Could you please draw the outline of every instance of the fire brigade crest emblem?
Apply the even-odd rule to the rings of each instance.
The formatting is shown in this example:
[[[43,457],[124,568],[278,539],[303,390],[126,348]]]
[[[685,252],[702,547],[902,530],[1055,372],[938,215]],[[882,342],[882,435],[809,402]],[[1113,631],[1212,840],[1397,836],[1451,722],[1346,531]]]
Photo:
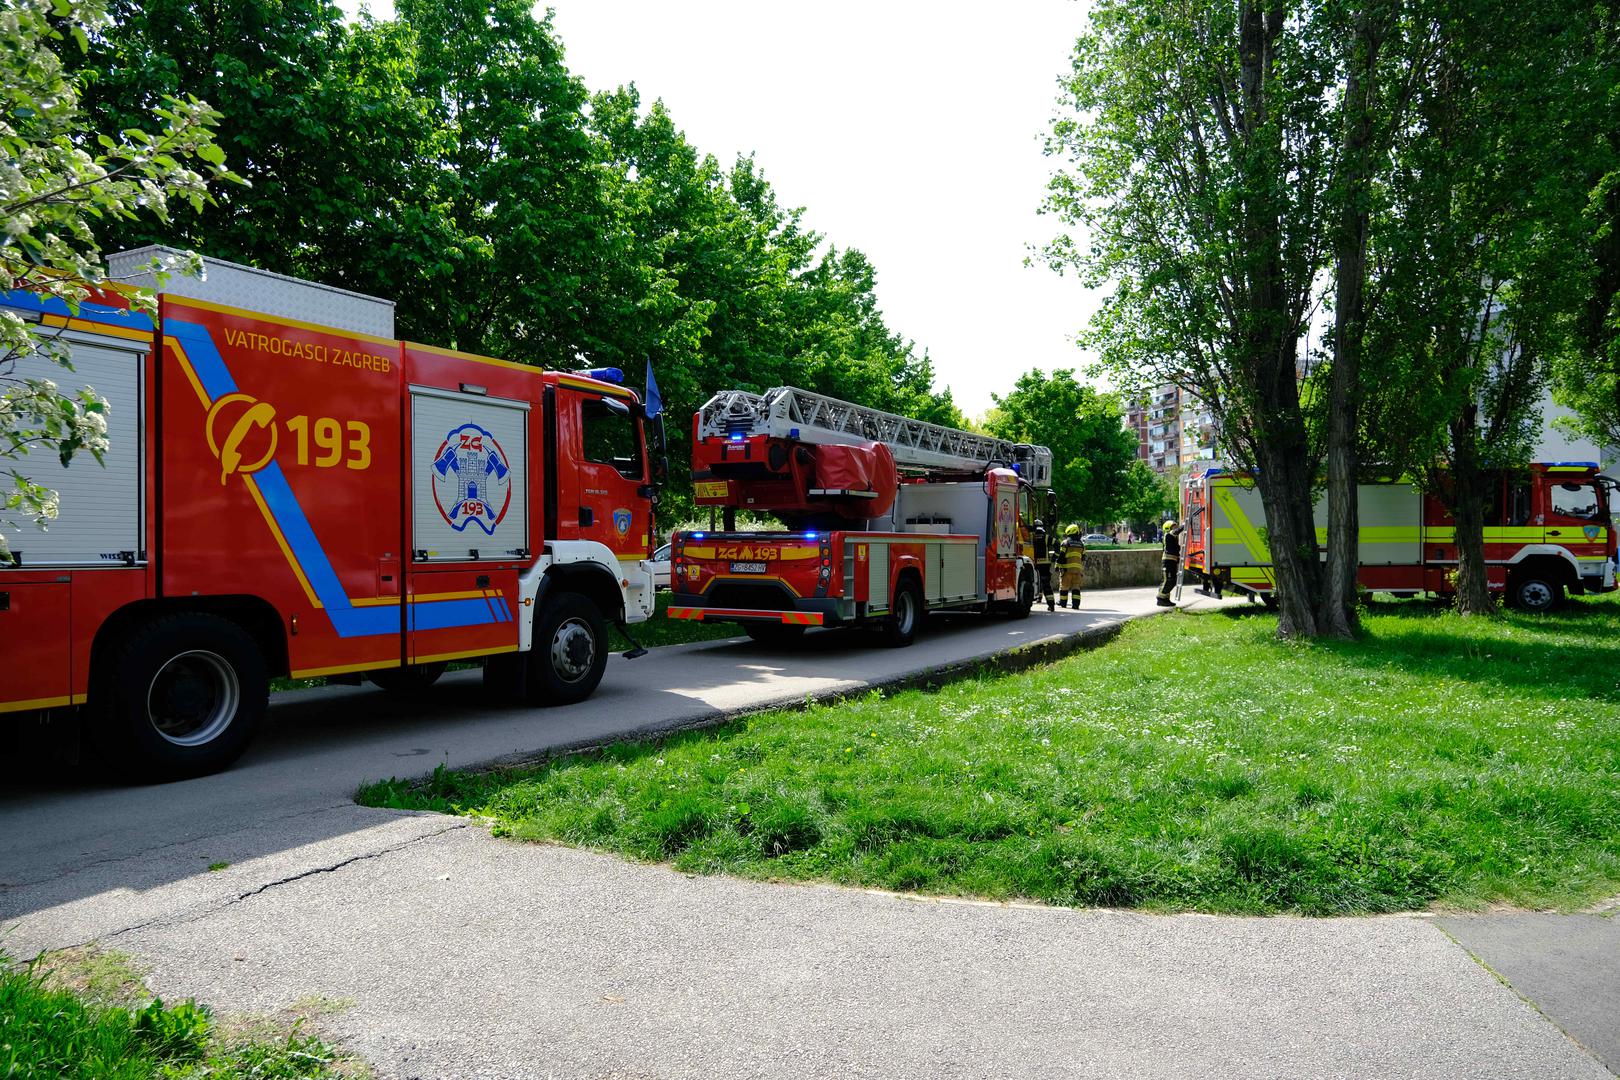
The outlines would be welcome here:
[[[1597,525],[1588,525],[1583,527],[1583,531],[1587,541],[1594,542],[1598,540],[1602,531],[1602,527]]]
[[[491,536],[506,514],[512,500],[512,482],[510,461],[492,433],[473,423],[466,423],[450,431],[435,453],[431,468],[433,497],[440,514],[456,531],[465,531],[469,524],[474,524]]]
[[[632,514],[630,510],[621,508],[613,511],[612,519],[616,532],[622,538],[628,534],[632,521]]]

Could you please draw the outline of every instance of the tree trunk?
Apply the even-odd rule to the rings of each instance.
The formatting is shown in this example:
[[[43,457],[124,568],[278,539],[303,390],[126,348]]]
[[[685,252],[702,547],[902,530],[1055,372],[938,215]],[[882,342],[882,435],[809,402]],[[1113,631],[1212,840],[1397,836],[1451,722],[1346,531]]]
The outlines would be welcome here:
[[[1247,309],[1236,329],[1234,345],[1245,356],[1241,366],[1252,380],[1253,422],[1252,445],[1257,484],[1267,516],[1267,535],[1280,615],[1278,633],[1282,637],[1316,637],[1319,631],[1316,614],[1321,598],[1321,575],[1312,510],[1315,465],[1300,405],[1297,363],[1300,328],[1291,311],[1282,240],[1283,207],[1276,188],[1275,163],[1282,158],[1281,127],[1269,121],[1277,41],[1284,31],[1286,5],[1248,0],[1239,9],[1241,121],[1245,146],[1242,154],[1244,255],[1242,274]]]
[[[1471,404],[1451,424],[1452,444],[1450,487],[1450,500],[1455,532],[1455,543],[1458,559],[1455,588],[1457,610],[1464,615],[1492,615],[1496,610],[1489,591],[1483,536],[1484,520],[1485,484],[1478,460],[1475,408]]]
[[[1271,395],[1262,394],[1263,414],[1278,419],[1260,432],[1255,444],[1256,482],[1267,517],[1265,536],[1270,553],[1279,613],[1279,637],[1316,637],[1322,632],[1317,616],[1322,580],[1313,513],[1313,478],[1304,423],[1297,404],[1297,387],[1292,378],[1273,384]]]
[[[1368,241],[1370,228],[1373,131],[1372,97],[1378,54],[1385,33],[1384,12],[1364,8],[1355,19],[1343,102],[1339,194],[1334,237],[1335,311],[1326,452],[1327,546],[1317,630],[1324,636],[1349,638],[1359,629],[1359,514],[1357,490],[1360,469],[1359,430]]]

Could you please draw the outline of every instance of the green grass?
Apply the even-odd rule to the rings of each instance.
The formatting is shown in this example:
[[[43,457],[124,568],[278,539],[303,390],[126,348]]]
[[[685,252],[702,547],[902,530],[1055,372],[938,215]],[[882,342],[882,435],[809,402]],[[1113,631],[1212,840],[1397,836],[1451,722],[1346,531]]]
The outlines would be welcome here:
[[[1028,673],[758,717],[654,744],[621,745],[524,771],[478,775],[440,771],[422,788],[390,780],[361,789],[364,803],[486,815],[508,836],[581,845],[703,872],[1069,904],[1228,912],[1358,913],[1495,904],[1573,908],[1620,891],[1620,602],[1577,600],[1559,614],[1469,621],[1419,602],[1374,604],[1365,615],[1366,637],[1354,643],[1301,644],[1276,641],[1274,617],[1255,607],[1130,623],[1113,644]]]
[[[76,950],[41,958],[19,969],[0,953],[0,1076],[17,1080],[90,1080],[184,1080],[208,1078],[262,1078],[266,1080],[308,1080],[366,1075],[363,1065],[298,1032],[298,1025],[263,1025],[251,1036],[218,1024],[209,1009],[190,1000],[170,1007],[146,994],[130,962],[118,954]]]

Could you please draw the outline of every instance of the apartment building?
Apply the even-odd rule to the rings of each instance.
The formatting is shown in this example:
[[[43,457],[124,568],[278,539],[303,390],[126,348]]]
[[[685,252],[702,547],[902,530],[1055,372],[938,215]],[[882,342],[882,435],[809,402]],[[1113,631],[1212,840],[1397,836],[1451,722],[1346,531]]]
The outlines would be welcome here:
[[[1131,404],[1127,409],[1126,426],[1138,439],[1138,457],[1157,473],[1172,473],[1179,471],[1185,463],[1214,458],[1216,429],[1211,413],[1196,396],[1172,384],[1162,384],[1151,391],[1146,400]]]

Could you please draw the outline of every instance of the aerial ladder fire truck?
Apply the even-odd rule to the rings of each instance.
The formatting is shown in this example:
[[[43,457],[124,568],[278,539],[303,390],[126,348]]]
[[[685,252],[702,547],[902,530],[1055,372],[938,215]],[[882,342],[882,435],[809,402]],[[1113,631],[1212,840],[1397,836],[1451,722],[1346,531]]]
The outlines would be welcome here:
[[[0,570],[0,722],[81,721],[100,756],[139,778],[174,778],[221,769],[241,752],[266,708],[269,679],[280,676],[372,681],[392,690],[420,691],[455,661],[482,663],[486,688],[497,697],[564,704],[587,697],[601,680],[610,643],[606,627],[644,621],[654,610],[650,552],[653,486],[641,401],[616,380],[534,367],[394,338],[393,302],[208,258],[205,278],[175,277],[161,288],[156,319],[130,309],[127,290],[107,289],[72,310],[57,300],[23,292],[0,293],[0,304],[32,323],[39,338],[69,353],[72,373],[39,354],[19,358],[12,373],[92,386],[109,402],[105,465],[82,453],[66,469],[43,453],[15,463],[27,476],[61,493],[61,516],[46,530],[7,531],[15,559]],[[135,281],[152,248],[110,257],[113,275]]]
[[[776,641],[797,637],[811,627],[874,625],[893,646],[909,645],[925,612],[941,610],[1001,611],[1019,618],[1028,614],[1036,593],[1035,569],[1029,545],[1030,527],[1051,488],[1052,456],[1048,449],[927,423],[788,386],[758,394],[737,390],[718,393],[694,415],[693,468],[696,502],[722,511],[725,526],[717,531],[677,532],[672,540],[671,618],[739,624],[755,640]],[[737,531],[738,510],[772,515],[786,527],[776,531]]]

